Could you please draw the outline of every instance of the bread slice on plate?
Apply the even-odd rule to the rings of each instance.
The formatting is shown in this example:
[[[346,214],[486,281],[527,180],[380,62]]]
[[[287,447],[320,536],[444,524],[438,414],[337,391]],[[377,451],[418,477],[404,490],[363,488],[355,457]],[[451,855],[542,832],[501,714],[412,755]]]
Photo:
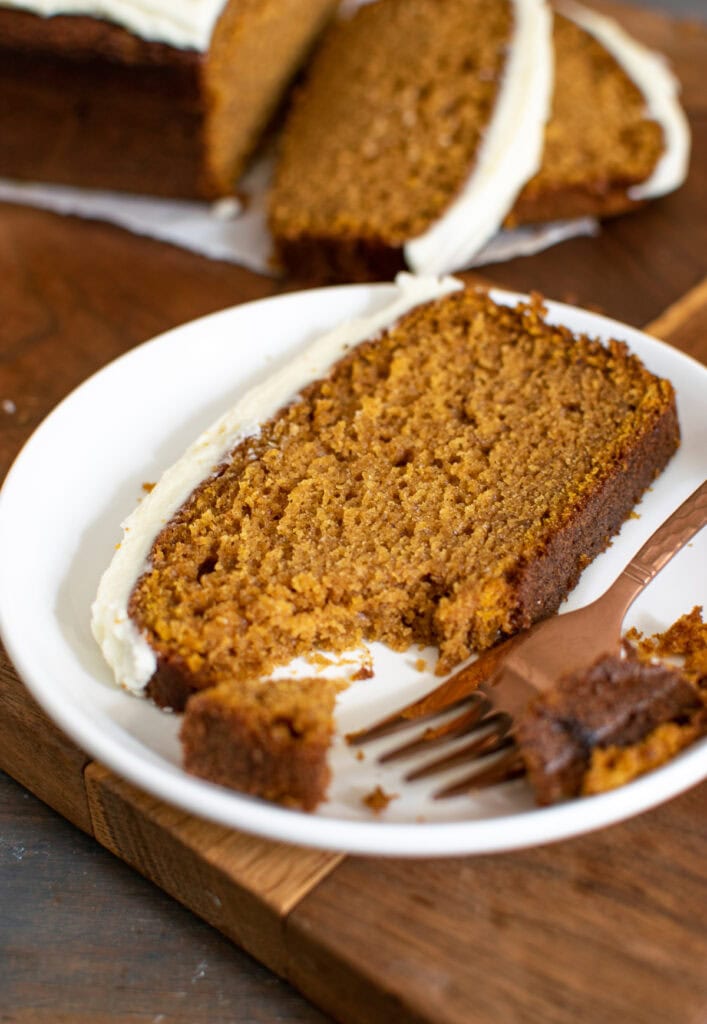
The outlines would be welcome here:
[[[449,671],[473,653],[557,610],[587,564],[606,546],[679,444],[673,386],[650,373],[618,340],[605,345],[546,322],[539,298],[511,309],[453,279],[403,278],[391,307],[323,336],[259,387],[247,393],[167,471],[126,523],[124,537],[100,585],[93,612],[93,631],[120,684],[186,714],[183,734],[188,749],[187,766],[224,784],[312,807],[324,793],[308,786],[286,792],[268,776],[244,777],[249,739],[260,748],[272,738],[272,775],[282,781],[276,751],[291,759],[295,748],[324,751],[332,702],[331,683],[295,685],[287,674],[291,659],[321,650],[340,654],[366,641],[380,641],[401,652],[414,643],[439,647],[438,672]],[[273,688],[272,698],[257,698],[257,687]],[[228,754],[229,735],[242,753]]]

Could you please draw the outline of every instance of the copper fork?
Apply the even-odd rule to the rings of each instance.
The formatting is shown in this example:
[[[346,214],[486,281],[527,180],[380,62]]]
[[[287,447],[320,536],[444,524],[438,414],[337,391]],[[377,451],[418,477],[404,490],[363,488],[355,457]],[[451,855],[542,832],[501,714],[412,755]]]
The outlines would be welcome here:
[[[486,767],[436,793],[435,798],[456,795],[471,788],[482,788],[524,774],[523,762],[513,734],[515,725],[531,699],[551,688],[560,677],[590,665],[602,654],[619,653],[622,622],[629,607],[650,581],[707,522],[707,480],[652,534],[601,598],[579,610],[551,617],[490,649],[423,698],[363,730],[349,735],[347,741],[357,746],[415,723],[436,718],[444,711],[456,713],[439,724],[431,724],[412,739],[379,757],[381,764],[442,746],[467,735],[469,741],[404,776],[409,781],[494,754],[503,754]]]

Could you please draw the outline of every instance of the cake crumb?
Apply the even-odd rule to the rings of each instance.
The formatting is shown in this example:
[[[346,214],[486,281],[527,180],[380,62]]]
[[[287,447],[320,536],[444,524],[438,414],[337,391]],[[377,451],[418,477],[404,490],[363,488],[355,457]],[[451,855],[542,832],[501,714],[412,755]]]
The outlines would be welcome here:
[[[142,482],[142,488],[146,493],[150,493],[154,488],[156,486],[155,482],[148,482]]]
[[[414,661],[414,666],[417,671],[421,673],[427,670],[427,663],[424,658],[419,658]]]
[[[373,790],[362,798],[362,802],[374,813],[379,814],[385,810],[391,801],[398,798],[399,794],[387,794],[379,784]]]
[[[361,761],[365,760],[365,754],[363,750],[360,749],[356,751],[356,760]]]
[[[657,658],[679,659],[681,663],[681,672],[691,683],[699,688],[707,688],[707,624],[703,620],[703,607],[698,605],[678,619],[663,632],[645,638],[636,630],[629,630],[625,638],[635,643],[636,653],[641,660],[653,660]]]
[[[572,541],[553,571],[559,575],[551,595],[520,588],[510,568],[546,549],[571,514],[584,507],[609,452],[632,451],[646,415],[661,440],[646,457],[652,475],[678,442],[671,384],[655,378],[617,341],[612,348],[542,320],[540,298],[515,308],[498,306],[482,293],[463,289],[414,309],[342,360],[233,449],[217,475],[207,477],[154,540],[149,571],[138,578],[129,599],[128,616],[158,654],[181,664],[200,690],[189,699],[181,734],[185,769],[201,777],[290,805],[314,807],[326,791],[322,752],[333,731],[323,727],[308,741],[321,709],[322,678],[306,687],[292,679],[285,711],[245,688],[316,649],[347,662],[359,678],[372,674],[373,659],[364,641],[380,641],[397,651],[412,650],[407,670],[428,646],[441,649],[436,671],[441,675],[538,614],[553,609],[588,559],[586,542]],[[604,547],[608,521],[615,530],[629,510],[624,504],[608,510],[592,543]],[[183,691],[167,685],[158,702],[178,705]],[[626,416],[627,400],[641,401],[638,421]],[[382,810],[391,798],[381,791],[369,797]],[[307,784],[315,761],[316,786]]]
[[[634,445],[638,423],[625,415],[625,396],[642,395],[640,418],[655,415],[667,432],[660,452],[675,447],[672,386],[655,378],[621,346],[612,350],[542,320],[540,298],[511,310],[472,290],[460,290],[430,305],[419,305],[385,332],[336,363],[329,376],[307,386],[298,402],[284,408],[233,450],[224,469],[198,486],[180,513],[157,536],[150,555],[151,569],[140,578],[130,597],[130,616],[151,641],[177,651],[185,663],[193,653],[206,660],[210,679],[263,675],[312,650],[312,638],[326,653],[362,652],[364,641],[378,640],[397,650],[438,646],[440,676],[516,627],[524,602],[505,568],[529,551],[542,549],[592,483],[608,451]],[[212,607],[223,605],[241,626],[235,647],[212,622],[205,627],[203,602]],[[578,550],[570,556],[573,574],[591,559]],[[176,563],[179,575],[178,623],[172,601]],[[527,505],[545,510],[527,526]],[[492,515],[493,530],[476,528]],[[569,590],[569,561],[562,569]],[[601,526],[600,546],[610,543]],[[292,496],[281,509],[281,495]],[[600,388],[602,402],[591,399]]]
[[[309,665],[319,668],[326,668],[335,664],[335,660],[318,651],[314,651],[305,655],[305,659]]]

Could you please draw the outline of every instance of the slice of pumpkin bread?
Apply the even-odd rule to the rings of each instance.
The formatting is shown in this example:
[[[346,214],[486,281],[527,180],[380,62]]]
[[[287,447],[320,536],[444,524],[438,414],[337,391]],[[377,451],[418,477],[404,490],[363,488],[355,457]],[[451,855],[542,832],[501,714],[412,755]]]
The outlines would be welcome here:
[[[650,116],[647,98],[614,55],[596,38],[577,22],[556,14],[554,24],[555,75],[551,115],[545,130],[544,152],[540,169],[523,188],[506,220],[509,225],[590,215],[603,217],[636,207],[630,190],[650,177],[665,149],[664,133],[660,124]]]
[[[483,293],[464,289],[415,309],[376,338],[361,344],[233,450],[217,472],[202,483],[153,542],[149,569],[138,581],[130,598],[129,615],[148,638],[169,678],[188,681],[187,691],[242,677],[258,677],[317,646],[341,652],[364,639],[379,639],[400,650],[413,643],[438,644],[442,671],[556,609],[586,565],[604,547],[677,446],[678,432],[672,386],[651,374],[618,340],[605,345],[544,322],[540,301],[513,309],[498,305]]]

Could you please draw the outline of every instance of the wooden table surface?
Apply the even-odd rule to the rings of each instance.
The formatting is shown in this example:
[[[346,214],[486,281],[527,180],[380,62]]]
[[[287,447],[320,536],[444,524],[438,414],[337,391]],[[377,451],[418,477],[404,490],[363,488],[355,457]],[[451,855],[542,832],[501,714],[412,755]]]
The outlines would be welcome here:
[[[321,1022],[329,1019],[295,991],[0,772],[0,1022],[236,1022]],[[11,206],[0,207],[0,480],[24,441],[52,407],[88,375],[133,346],[166,329],[210,311],[280,291],[283,286],[227,264],[215,262],[110,227]],[[671,55],[683,80],[684,98],[695,137],[690,179],[680,192],[605,226],[599,238],[575,240],[536,257],[485,269],[486,279],[518,290],[539,289],[549,297],[573,302],[639,326],[653,322],[656,333],[707,362],[707,91],[703,86],[707,52],[707,30],[696,25],[671,23],[658,14],[626,8],[620,14],[630,28]],[[631,862],[634,842],[648,864],[643,885],[660,882],[660,864],[672,861],[684,872],[683,903],[673,902],[666,913],[675,923],[653,968],[688,993],[679,1016],[671,1017],[656,995],[655,1013],[632,1017],[620,1000],[602,1020],[707,1021],[707,994],[689,957],[705,951],[705,931],[690,898],[698,881],[704,897],[707,868],[698,877],[696,863],[705,863],[704,830],[707,790],[705,784],[668,806],[641,817],[639,824],[608,829],[599,839],[574,840],[573,855],[587,865],[582,885],[596,891],[599,905],[608,876],[602,872],[602,859]],[[386,970],[392,975],[405,966],[404,916],[386,904],[403,877],[411,900],[428,905],[430,933],[445,926],[433,908],[464,897],[463,879],[492,886],[528,885],[563,861],[539,851],[456,864],[452,894],[443,861],[435,877],[437,903],[419,861],[404,865],[350,858],[296,923],[315,971],[327,967],[310,937],[319,926],[336,935],[342,908],[331,893],[348,893],[351,912],[358,914],[362,945],[376,929],[376,907],[358,908],[355,895],[374,878],[380,908],[389,925],[376,938],[389,943]],[[332,996],[332,980],[321,980],[321,1003],[343,1018],[346,995]],[[577,974],[576,995],[587,1000],[591,982],[576,963],[557,967]],[[569,888],[580,884],[559,873],[556,894],[559,903],[575,898]],[[566,1001],[552,1016],[557,1023],[577,1020],[578,1009]],[[636,889],[631,921],[640,930],[643,892]],[[520,935],[512,940],[518,957],[533,958]],[[532,999],[517,1020],[535,1021]],[[302,986],[319,1002],[317,982]],[[499,926],[501,910],[490,908],[491,919]],[[537,907],[536,927],[548,908]],[[369,1019],[386,1020],[384,1008]]]

